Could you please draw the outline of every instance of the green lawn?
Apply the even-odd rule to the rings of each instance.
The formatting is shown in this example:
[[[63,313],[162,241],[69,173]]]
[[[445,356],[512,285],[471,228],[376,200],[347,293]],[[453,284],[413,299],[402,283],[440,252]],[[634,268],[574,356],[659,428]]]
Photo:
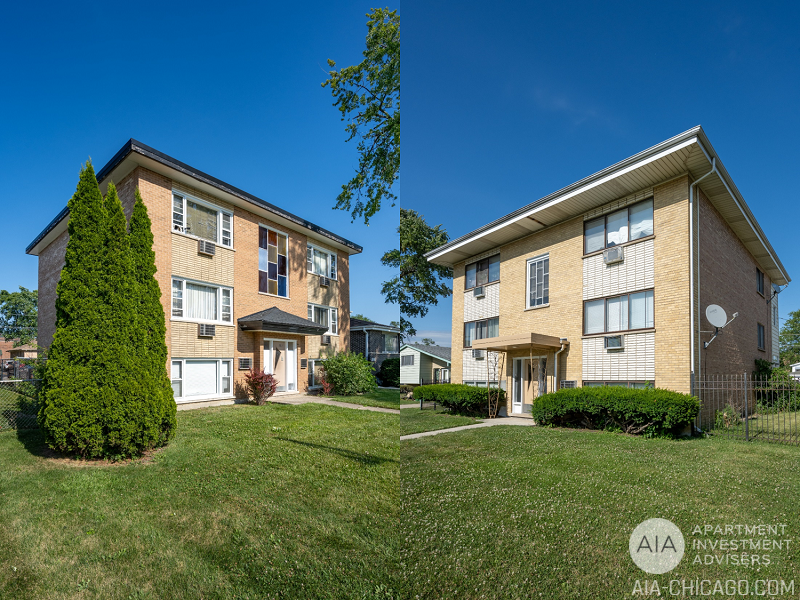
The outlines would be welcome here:
[[[178,437],[150,460],[121,465],[88,465],[76,461],[44,459],[41,434],[35,430],[0,434],[0,598],[29,599],[82,598],[124,599],[307,598],[385,598],[379,586],[392,587],[400,543],[397,533],[399,482],[397,416],[311,404],[299,406],[266,405],[213,408],[178,413]]]
[[[422,410],[411,408],[401,410],[400,421],[400,435],[405,435],[454,427],[473,424],[480,422],[480,420],[475,418],[455,415],[451,415],[444,410],[439,409],[435,410],[426,408]]]
[[[796,580],[793,597],[797,597],[800,580],[800,510],[797,503],[800,496],[800,451],[797,447],[718,439],[650,440],[614,434],[526,427],[499,426],[404,441],[401,446],[402,515],[401,537],[406,541],[400,552],[401,596],[413,598],[630,598],[636,580],[658,580],[664,597],[671,595],[663,588],[672,579],[771,579]],[[788,550],[770,552],[772,565],[757,567],[694,565],[692,526],[699,524],[763,524],[787,523],[785,538],[794,540]],[[680,565],[666,575],[648,575],[634,565],[628,553],[629,536],[638,523],[655,516],[669,519],[681,528],[688,548]]]
[[[356,396],[335,396],[328,398],[336,401],[347,402],[361,405],[393,409],[399,409],[400,405],[400,392],[396,390],[379,389],[374,392]]]
[[[787,411],[772,413],[757,413],[748,418],[747,427],[749,436],[754,440],[775,441],[796,444],[800,444],[800,413]],[[739,424],[712,430],[712,433],[722,436],[731,433],[741,437],[745,435],[745,424],[743,419]]]

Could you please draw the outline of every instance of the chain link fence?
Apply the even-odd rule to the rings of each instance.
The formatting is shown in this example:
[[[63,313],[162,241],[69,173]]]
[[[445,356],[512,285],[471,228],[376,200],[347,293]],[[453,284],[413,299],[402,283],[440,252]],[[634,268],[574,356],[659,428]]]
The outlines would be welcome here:
[[[39,403],[39,393],[41,386],[41,381],[36,379],[0,381],[0,432],[15,429],[32,429],[38,427],[37,418]]]

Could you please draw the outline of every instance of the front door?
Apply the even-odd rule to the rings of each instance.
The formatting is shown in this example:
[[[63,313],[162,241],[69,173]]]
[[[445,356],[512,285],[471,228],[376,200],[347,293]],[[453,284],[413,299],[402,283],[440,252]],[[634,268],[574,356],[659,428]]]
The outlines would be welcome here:
[[[512,414],[520,414],[531,411],[533,401],[538,395],[538,358],[535,356],[532,362],[530,358],[516,358],[513,360],[512,393]]]
[[[277,382],[276,392],[292,392],[297,390],[296,371],[296,347],[294,341],[278,340],[264,340],[264,359],[265,371],[272,374],[275,378]]]

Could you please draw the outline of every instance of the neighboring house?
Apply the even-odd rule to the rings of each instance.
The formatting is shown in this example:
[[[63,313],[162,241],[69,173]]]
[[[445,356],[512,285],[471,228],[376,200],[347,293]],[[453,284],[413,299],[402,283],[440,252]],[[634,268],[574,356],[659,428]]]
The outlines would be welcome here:
[[[790,372],[791,376],[795,378],[800,380],[800,363],[796,363],[791,365],[790,366]]]
[[[379,369],[382,362],[388,358],[399,358],[400,334],[399,326],[384,325],[373,322],[355,318],[350,318],[350,345],[352,351],[364,356],[374,364],[375,369]]]
[[[37,343],[35,339],[29,343],[16,347],[14,345],[16,341],[3,338],[0,338],[0,359],[31,358],[37,357],[38,353]]]
[[[451,350],[449,347],[406,343],[401,347],[400,356],[400,385],[408,385],[438,383],[450,383]]]
[[[692,393],[694,378],[753,371],[755,359],[773,360],[778,354],[775,298],[768,304],[774,286],[785,286],[791,279],[701,128],[696,127],[504,216],[427,254],[430,262],[453,267],[453,382],[498,383],[509,391],[507,413],[529,412],[533,396],[562,387],[609,385],[640,387],[648,384]],[[710,304],[720,305],[733,320],[707,348],[703,346],[715,333],[704,312]]]
[[[315,361],[349,347],[349,320],[340,316],[349,314],[349,257],[363,249],[353,242],[132,139],[96,175],[104,194],[110,181],[114,181],[128,218],[133,206],[135,188],[139,189],[152,221],[156,267],[166,319],[170,372],[177,403],[231,399],[244,396],[244,375],[252,366],[273,373],[278,380],[278,393],[295,393],[314,381]],[[64,208],[25,250],[39,257],[39,340],[42,347],[51,345],[55,327],[55,295],[67,241],[68,209]]]

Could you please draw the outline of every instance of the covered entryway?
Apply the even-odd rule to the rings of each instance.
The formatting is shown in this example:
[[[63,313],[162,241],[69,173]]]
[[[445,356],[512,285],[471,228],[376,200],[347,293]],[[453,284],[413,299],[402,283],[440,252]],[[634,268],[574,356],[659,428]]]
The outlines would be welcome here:
[[[512,377],[512,414],[530,413],[533,399],[546,392],[546,356],[535,356],[531,358],[513,358]]]
[[[263,363],[265,372],[271,373],[277,381],[276,393],[296,392],[298,388],[297,383],[296,343],[290,340],[270,339],[264,338],[264,357]]]

